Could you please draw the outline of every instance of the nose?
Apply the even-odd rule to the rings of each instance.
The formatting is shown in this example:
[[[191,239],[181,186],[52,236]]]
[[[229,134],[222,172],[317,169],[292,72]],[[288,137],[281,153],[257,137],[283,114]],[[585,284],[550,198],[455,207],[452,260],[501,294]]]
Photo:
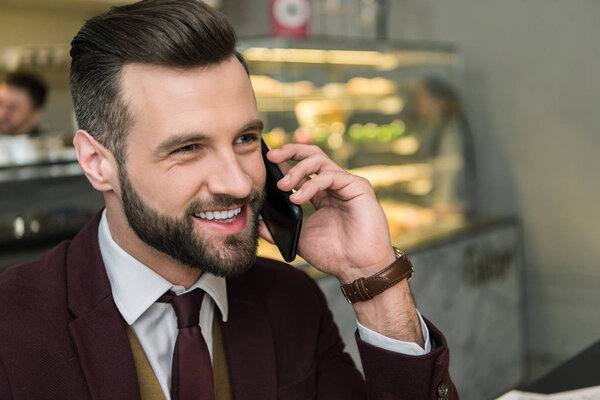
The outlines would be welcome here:
[[[208,190],[213,194],[228,195],[237,198],[244,198],[250,194],[252,187],[252,181],[250,177],[243,168],[235,153],[232,149],[227,151],[223,151],[216,155],[208,180]]]

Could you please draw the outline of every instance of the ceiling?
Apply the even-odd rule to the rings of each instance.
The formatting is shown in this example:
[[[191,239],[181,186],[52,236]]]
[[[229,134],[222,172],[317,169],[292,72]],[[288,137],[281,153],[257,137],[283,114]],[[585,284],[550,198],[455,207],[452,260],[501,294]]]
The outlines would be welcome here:
[[[25,9],[46,10],[81,11],[99,12],[105,10],[109,7],[116,5],[125,4],[134,2],[134,0],[0,0],[0,9],[5,8]]]
[[[75,11],[90,11],[97,12],[105,10],[112,6],[126,4],[134,2],[138,0],[0,0],[0,9],[5,8],[31,9],[40,10],[52,10]],[[219,7],[222,0],[203,0],[211,5]]]

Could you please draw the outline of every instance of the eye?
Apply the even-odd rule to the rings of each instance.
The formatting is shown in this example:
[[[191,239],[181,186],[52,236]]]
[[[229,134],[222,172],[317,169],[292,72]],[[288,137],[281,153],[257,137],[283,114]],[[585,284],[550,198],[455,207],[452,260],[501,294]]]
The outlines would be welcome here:
[[[252,133],[250,134],[244,134],[240,136],[236,139],[236,144],[246,144],[254,142],[258,140],[259,136],[258,134]]]
[[[197,150],[198,146],[195,144],[189,144],[184,146],[183,146],[173,151],[173,154],[178,153],[188,153]]]

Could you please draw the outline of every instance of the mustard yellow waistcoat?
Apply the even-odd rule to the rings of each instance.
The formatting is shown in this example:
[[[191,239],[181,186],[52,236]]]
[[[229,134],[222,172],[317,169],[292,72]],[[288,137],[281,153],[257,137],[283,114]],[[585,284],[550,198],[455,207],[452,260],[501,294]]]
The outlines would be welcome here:
[[[127,326],[127,333],[132,348],[141,396],[141,400],[165,400],[165,397],[147,358],[142,348],[131,327]],[[232,400],[231,392],[230,381],[219,319],[216,312],[213,324],[213,370],[215,393],[215,400]]]

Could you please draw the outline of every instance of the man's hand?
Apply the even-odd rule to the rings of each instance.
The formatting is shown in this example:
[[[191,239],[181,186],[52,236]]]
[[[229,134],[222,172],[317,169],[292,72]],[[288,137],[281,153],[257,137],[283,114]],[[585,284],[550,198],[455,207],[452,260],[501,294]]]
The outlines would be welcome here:
[[[292,202],[299,204],[311,201],[317,211],[303,222],[298,251],[300,255],[316,268],[345,282],[377,272],[395,260],[385,216],[377,200],[370,184],[366,179],[355,176],[345,171],[328,158],[321,149],[315,146],[299,145],[286,145],[279,149],[270,151],[267,158],[280,165],[285,175],[278,183],[278,187],[284,191],[296,189],[295,194],[290,197]],[[289,160],[299,161],[293,168],[284,163]],[[308,176],[316,174],[312,179]]]
[[[394,262],[395,258],[385,215],[375,196],[373,189],[368,180],[348,173],[327,157],[321,149],[315,146],[295,144],[288,144],[267,154],[269,160],[279,165],[285,175],[278,183],[278,187],[284,191],[296,189],[290,200],[298,205],[311,201],[317,211],[303,222],[298,249],[298,253],[313,266],[323,272],[334,276],[344,283],[374,274]],[[359,322],[369,328],[390,337],[422,344],[423,340],[417,315],[407,283],[403,281],[368,302],[354,304]],[[262,237],[270,238],[265,226],[261,224],[260,231]],[[286,162],[292,160],[298,162],[292,168]]]

